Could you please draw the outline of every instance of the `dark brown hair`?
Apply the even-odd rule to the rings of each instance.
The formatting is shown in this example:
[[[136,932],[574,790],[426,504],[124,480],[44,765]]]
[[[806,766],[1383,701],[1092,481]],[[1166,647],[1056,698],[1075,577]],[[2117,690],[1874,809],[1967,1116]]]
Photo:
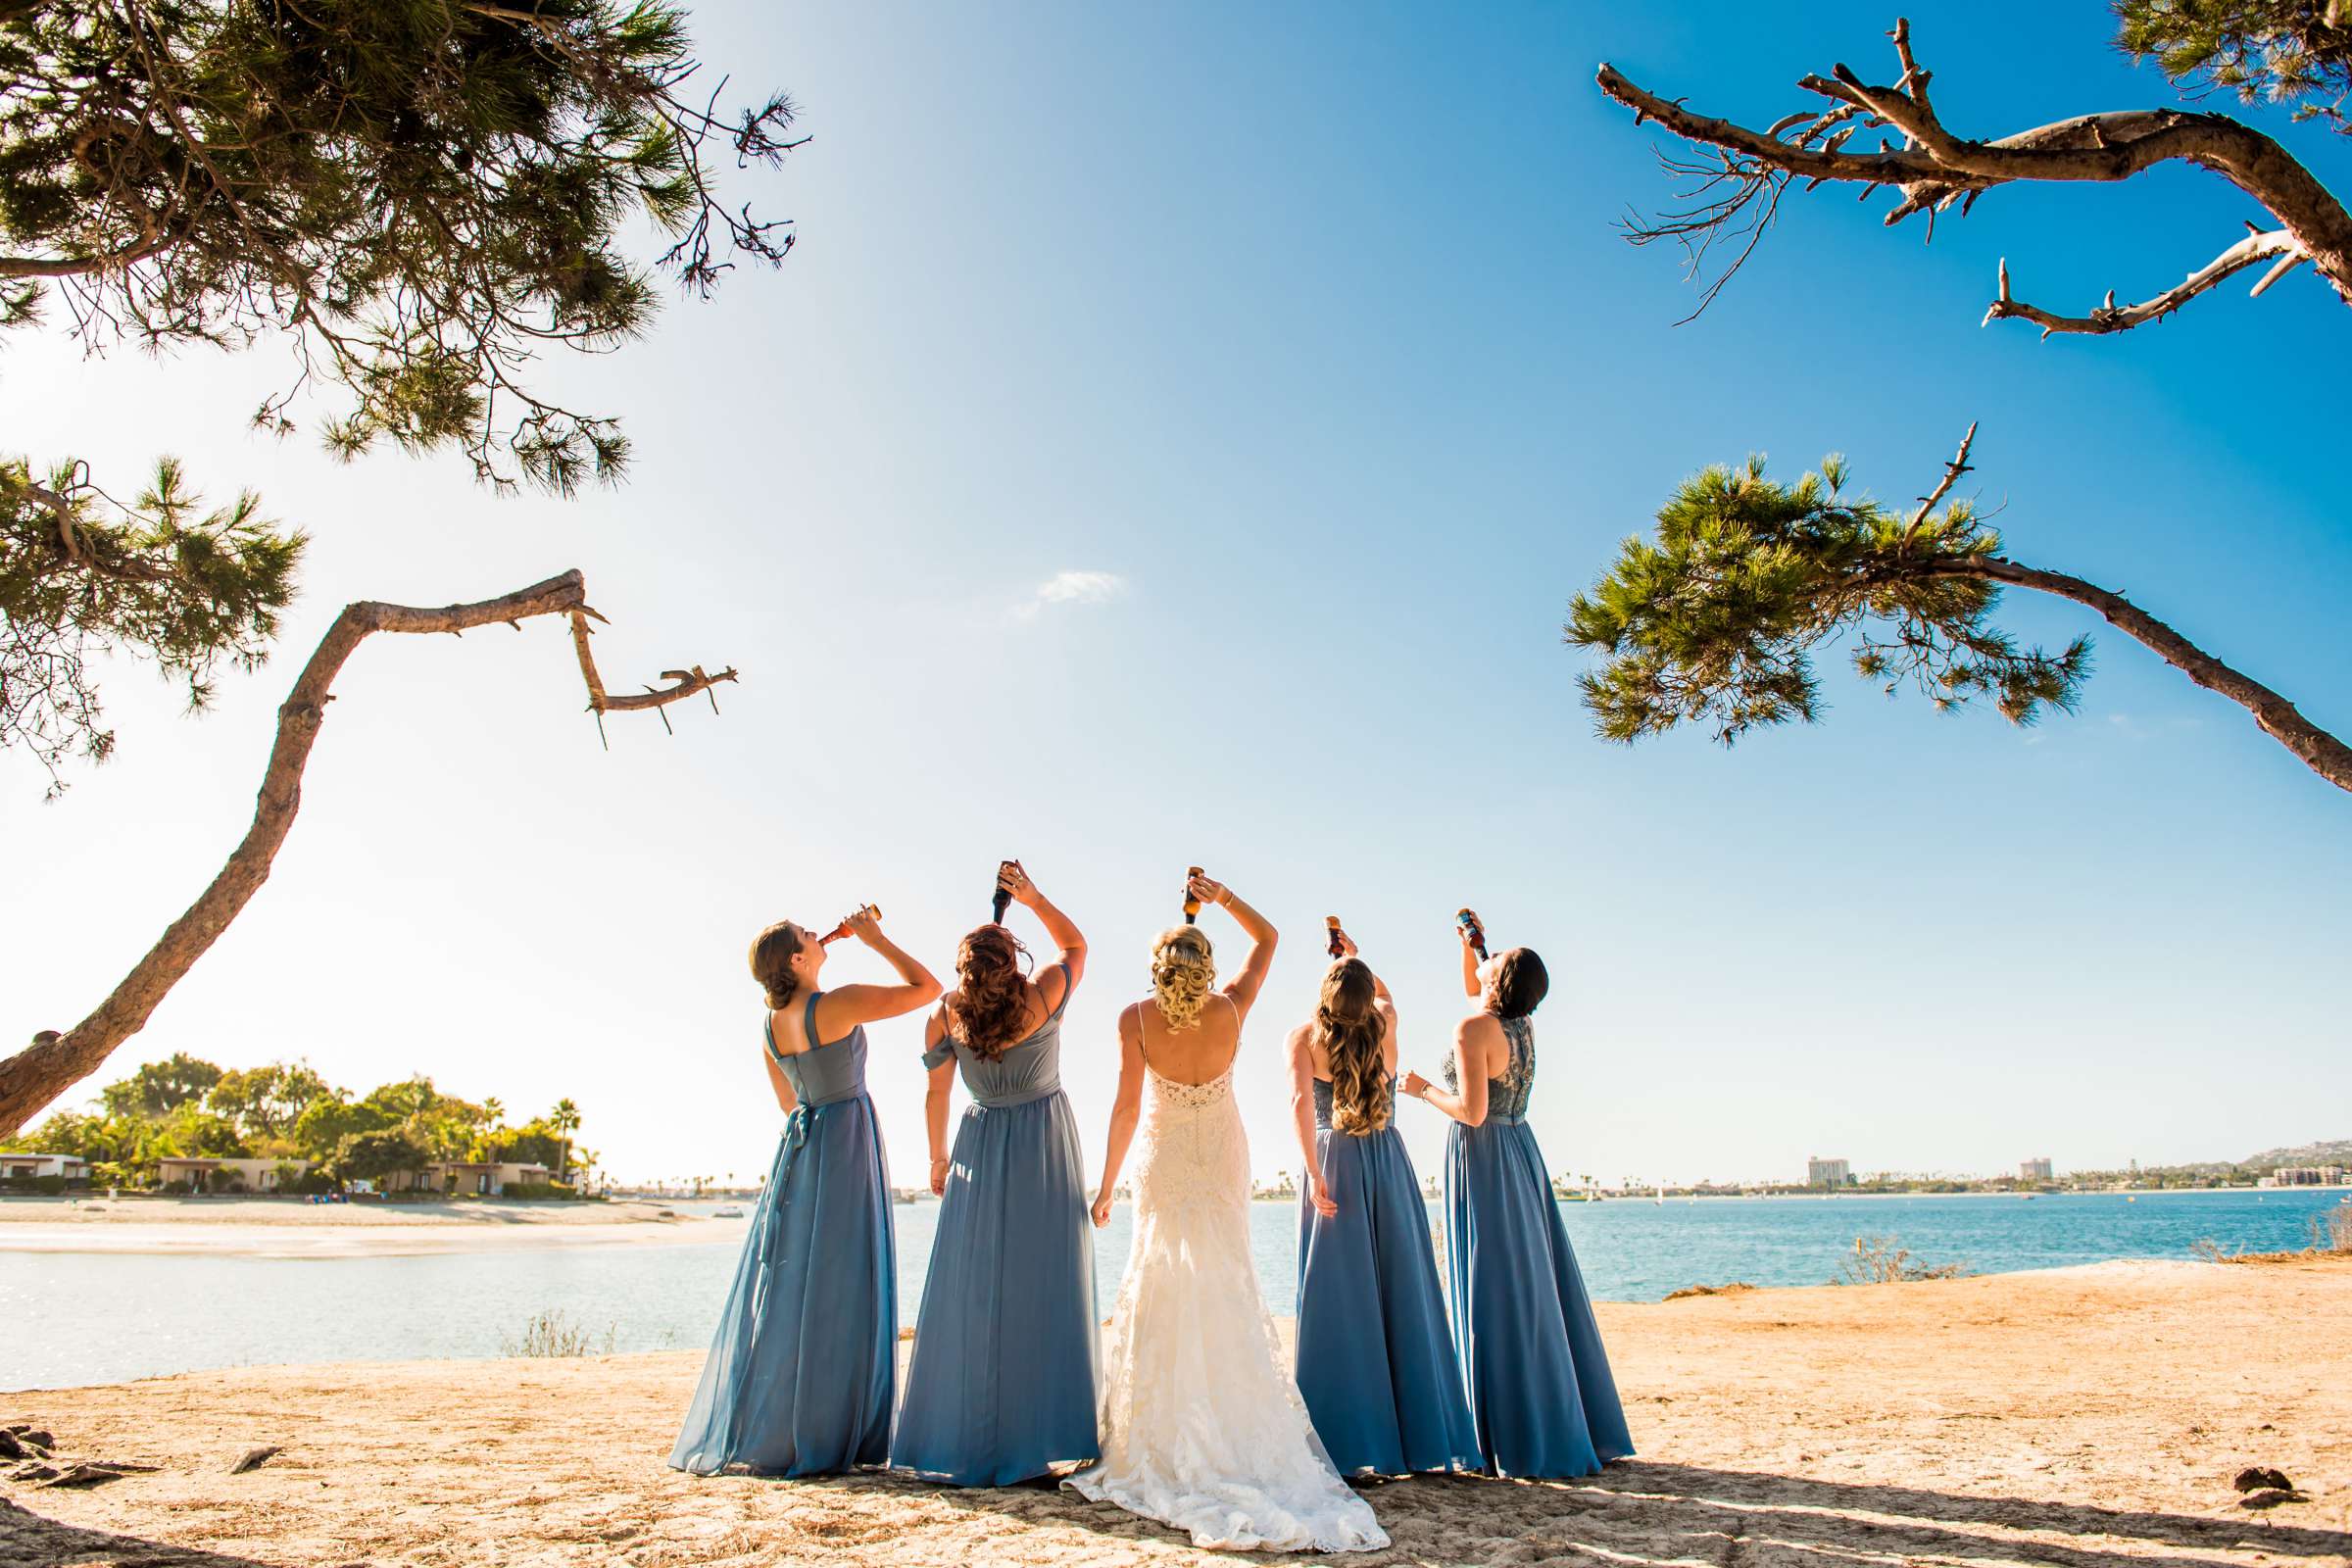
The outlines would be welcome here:
[[[1508,951],[1500,956],[1488,1000],[1488,1009],[1504,1019],[1523,1018],[1533,1013],[1544,999],[1548,989],[1548,975],[1543,960],[1532,949],[1522,947]]]
[[[750,949],[749,959],[753,975],[764,990],[770,1009],[780,1010],[787,1006],[799,986],[799,978],[791,966],[791,960],[802,951],[805,936],[789,922],[778,922],[761,931]]]
[[[1029,957],[1026,948],[1002,925],[991,924],[974,929],[960,943],[956,962],[959,985],[944,1002],[950,1030],[978,1056],[992,1061],[1021,1038],[1028,1008],[1024,962]]]
[[[1387,1021],[1377,1008],[1374,973],[1358,958],[1348,957],[1332,964],[1323,982],[1317,1018],[1331,1067],[1333,1090],[1333,1130],[1359,1136],[1379,1132],[1391,1119],[1383,1047]]]

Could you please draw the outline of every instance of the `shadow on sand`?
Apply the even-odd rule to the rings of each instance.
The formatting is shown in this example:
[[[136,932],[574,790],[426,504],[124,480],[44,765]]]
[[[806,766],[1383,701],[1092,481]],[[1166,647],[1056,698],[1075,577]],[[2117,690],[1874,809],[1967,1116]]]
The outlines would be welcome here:
[[[2132,1510],[1630,1460],[1597,1477],[1567,1483],[1522,1483],[1468,1476],[1419,1477],[1363,1489],[1394,1543],[1392,1551],[1345,1558],[1349,1563],[1537,1563],[1565,1558],[1591,1563],[1706,1565],[1721,1568],[1850,1568],[1857,1562],[2030,1562],[2064,1568],[2118,1568],[2161,1558],[2167,1568],[2249,1568],[2256,1562],[2340,1564],[2352,1558],[2352,1532],[2303,1526],[2275,1514],[2220,1517]],[[1042,1482],[1004,1489],[953,1489],[873,1473],[791,1485],[922,1498],[938,1506],[1146,1544],[1183,1544],[1182,1534]],[[1283,1553],[1228,1553],[1234,1561],[1298,1562]]]
[[[172,1545],[136,1537],[66,1524],[34,1513],[4,1497],[0,1497],[0,1565],[24,1565],[102,1564],[140,1568],[272,1568],[256,1559]]]

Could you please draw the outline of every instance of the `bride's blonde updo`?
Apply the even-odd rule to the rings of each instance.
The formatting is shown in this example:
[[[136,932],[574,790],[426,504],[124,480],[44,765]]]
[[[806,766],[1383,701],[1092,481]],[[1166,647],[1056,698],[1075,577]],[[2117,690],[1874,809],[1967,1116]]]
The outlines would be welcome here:
[[[1171,1028],[1182,1030],[1195,1024],[1214,984],[1215,972],[1212,947],[1206,935],[1196,926],[1184,925],[1164,930],[1154,941],[1152,962],[1152,984],[1156,1003]]]

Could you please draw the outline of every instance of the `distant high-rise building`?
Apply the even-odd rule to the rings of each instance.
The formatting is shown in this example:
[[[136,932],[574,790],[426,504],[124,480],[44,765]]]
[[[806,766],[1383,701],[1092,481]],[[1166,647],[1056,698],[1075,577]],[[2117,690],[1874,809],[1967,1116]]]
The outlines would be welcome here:
[[[2020,1162],[2020,1179],[2025,1182],[2047,1183],[2054,1179],[2052,1160],[2047,1156],[2035,1156]]]
[[[1848,1160],[1844,1158],[1824,1158],[1811,1155],[1808,1159],[1807,1186],[1814,1188],[1835,1188],[1852,1185],[1853,1181]]]

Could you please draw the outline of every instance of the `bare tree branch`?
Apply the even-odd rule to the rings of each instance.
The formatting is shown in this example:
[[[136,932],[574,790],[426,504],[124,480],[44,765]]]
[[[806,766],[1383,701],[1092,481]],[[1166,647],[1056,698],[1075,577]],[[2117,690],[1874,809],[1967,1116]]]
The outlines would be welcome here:
[[[2005,285],[1987,320],[2014,316],[2041,322],[2047,331],[2112,332],[2156,319],[2236,270],[2262,260],[2279,260],[2262,288],[2305,259],[2352,305],[2352,213],[2276,140],[2225,115],[2159,110],[2097,114],[2070,118],[1985,142],[1959,137],[1944,124],[1928,94],[1932,75],[1913,54],[1908,22],[1898,21],[1891,34],[1902,74],[1892,86],[1872,86],[1842,63],[1827,77],[1807,74],[1796,85],[1838,106],[1823,115],[1788,115],[1764,131],[1696,113],[1638,85],[1604,62],[1595,78],[1602,92],[1689,142],[1713,150],[1706,165],[1667,162],[1677,173],[1695,168],[1739,187],[1734,197],[1628,227],[1637,243],[1672,236],[1703,254],[1703,231],[1729,226],[1760,194],[1788,178],[1859,184],[1866,190],[1894,185],[1904,194],[1886,216],[1888,225],[1923,212],[1930,221],[1956,203],[1964,215],[1982,192],[2017,181],[2116,182],[2172,160],[2185,160],[2219,172],[2268,210],[2274,224],[2145,305],[2103,309],[2087,318],[2062,318],[2011,300]],[[1847,150],[1850,135],[1880,125],[1901,132],[1902,145]],[[1751,233],[1738,260],[1709,289],[1708,300],[1756,243]],[[1840,112],[1848,117],[1835,137],[1814,140]]]
[[[2085,318],[2066,318],[2013,298],[2005,257],[1998,267],[1998,292],[1981,323],[2018,317],[2043,326],[2043,337],[2056,333],[2100,334],[2126,330],[2166,316],[2231,275],[2272,258],[2281,259],[2251,291],[2257,296],[2287,270],[2309,259],[2285,229],[2255,232],[2226,250],[2178,285],[2144,301],[2118,308],[2111,290],[2104,304]]]
[[[498,598],[471,604],[419,608],[373,602],[350,603],[337,616],[280,707],[275,739],[259,792],[254,819],[245,836],[208,887],[93,1012],[69,1031],[40,1031],[26,1050],[0,1061],[0,1139],[13,1135],[44,1104],[100,1066],[115,1048],[141,1029],[170,990],[213,945],[265,882],[299,808],[301,778],[324,716],[334,678],[353,652],[372,633],[455,633],[475,627],[550,614],[588,614],[583,575],[576,569]],[[658,708],[736,677],[732,668],[708,677],[700,670],[667,672],[677,683],[662,691],[616,699],[605,697],[585,653],[585,633],[576,633],[594,710]]]

